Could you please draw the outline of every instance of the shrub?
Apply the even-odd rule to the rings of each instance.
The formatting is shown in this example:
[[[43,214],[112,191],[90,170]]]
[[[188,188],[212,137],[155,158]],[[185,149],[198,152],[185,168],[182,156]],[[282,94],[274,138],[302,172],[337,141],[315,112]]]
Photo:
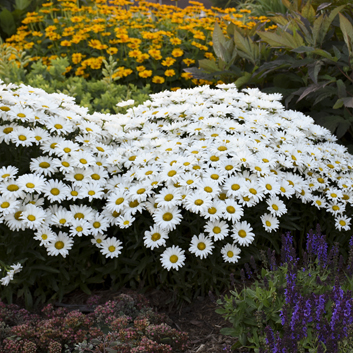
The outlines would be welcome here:
[[[23,25],[7,42],[17,49],[26,50],[34,62],[40,60],[49,68],[53,60],[59,57],[66,57],[69,62],[66,68],[66,76],[77,76],[87,78],[102,79],[103,59],[108,60],[109,55],[116,64],[113,73],[113,78],[119,79],[119,83],[126,85],[131,83],[141,88],[149,83],[154,93],[167,89],[191,87],[206,81],[191,80],[189,75],[181,70],[192,65],[197,59],[214,57],[210,45],[212,25],[219,14],[211,10],[206,10],[200,2],[193,2],[185,9],[140,1],[134,5],[126,1],[112,1],[108,7],[105,0],[99,0],[92,6],[77,6],[75,1],[52,3],[45,3],[39,11],[28,13]],[[237,14],[235,8],[230,11],[220,11],[224,13],[224,19],[232,22],[241,27],[253,27],[254,21],[249,19],[246,13]],[[199,17],[202,10],[208,17]]]
[[[223,34],[219,27],[215,25],[213,39],[216,61],[204,59],[199,61],[200,69],[192,68],[183,70],[193,74],[194,78],[213,80],[221,80],[227,83],[234,82],[239,89],[244,86],[261,88],[266,93],[282,93],[286,108],[298,110],[313,117],[315,122],[327,128],[338,137],[343,144],[353,151],[351,118],[352,114],[352,36],[353,26],[351,21],[352,13],[351,4],[333,7],[323,4],[316,9],[307,2],[302,2],[303,6],[291,7],[289,3],[285,2],[290,9],[286,15],[280,14],[268,18],[276,25],[266,28],[274,31],[263,30],[260,25],[249,30],[242,30],[231,24],[227,27],[228,40]]]
[[[305,350],[319,352],[350,352],[353,347],[349,342],[353,324],[351,309],[353,303],[352,294],[353,284],[352,280],[353,268],[353,236],[350,240],[349,257],[345,267],[343,257],[339,255],[339,243],[335,243],[330,250],[326,241],[326,236],[321,234],[320,227],[317,227],[316,235],[311,229],[307,236],[306,249],[301,260],[297,258],[293,244],[293,237],[288,233],[282,237],[281,261],[279,265],[270,250],[267,257],[263,254],[263,266],[261,271],[254,261],[243,270],[242,277],[245,286],[245,277],[256,279],[254,284],[240,291],[231,291],[231,295],[217,301],[221,308],[216,310],[232,323],[233,327],[222,329],[222,333],[237,337],[239,341],[233,348],[243,346],[253,349],[257,352],[299,352]]]
[[[205,87],[151,95],[152,100],[128,110],[126,114],[111,115],[98,113],[88,114],[86,109],[75,105],[72,98],[62,94],[48,94],[41,90],[25,86],[1,85],[1,159],[5,166],[1,168],[1,239],[0,256],[6,264],[18,262],[25,267],[16,278],[17,286],[5,288],[0,294],[10,300],[16,287],[18,297],[24,296],[28,306],[32,304],[31,291],[40,301],[53,292],[57,298],[78,287],[89,293],[88,285],[101,284],[108,275],[107,284],[116,288],[125,284],[132,286],[161,286],[172,288],[174,294],[186,299],[207,293],[210,288],[222,288],[228,281],[221,273],[234,270],[234,263],[240,259],[241,248],[251,245],[244,257],[257,253],[261,247],[270,245],[278,251],[280,238],[270,233],[281,228],[301,231],[308,224],[318,220],[332,233],[330,241],[343,241],[350,226],[353,160],[344,147],[337,145],[329,131],[313,124],[312,119],[298,112],[286,111],[279,102],[280,95],[267,95],[257,90],[237,91],[234,85],[221,85],[216,89]]]
[[[6,305],[0,301],[0,352],[47,352],[51,353],[58,352],[76,352],[80,353],[87,352],[107,350],[111,352],[172,352],[184,352],[187,344],[187,334],[173,329],[166,322],[170,322],[169,318],[164,315],[153,312],[149,306],[149,302],[141,295],[130,295],[120,294],[117,298],[102,305],[94,305],[94,312],[86,315],[77,310],[69,311],[65,308],[55,308],[50,303],[42,309],[41,315],[33,314],[15,305]],[[154,350],[150,350],[151,346]]]

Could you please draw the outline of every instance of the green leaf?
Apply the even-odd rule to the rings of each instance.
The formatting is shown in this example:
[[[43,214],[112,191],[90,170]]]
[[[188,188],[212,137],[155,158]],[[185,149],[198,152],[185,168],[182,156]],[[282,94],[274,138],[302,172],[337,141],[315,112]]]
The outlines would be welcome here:
[[[221,334],[228,336],[235,337],[237,337],[238,336],[237,331],[233,328],[223,328],[220,330]]]
[[[22,10],[26,9],[31,3],[31,0],[15,0],[15,9]]]
[[[220,70],[215,61],[214,60],[204,59],[203,60],[199,60],[199,67],[204,70],[210,73],[212,73]]]
[[[353,27],[349,20],[344,16],[341,14],[339,14],[340,22],[340,27],[342,31],[344,39],[345,42],[348,48],[349,55],[353,54],[352,53],[353,41]]]
[[[85,293],[89,295],[91,295],[91,292],[85,283],[80,283],[80,289]]]
[[[9,36],[10,36],[16,32],[16,26],[14,18],[11,12],[9,11],[5,8],[0,13],[0,25],[2,30]]]
[[[216,56],[221,58],[225,61],[224,55],[226,39],[218,23],[219,22],[215,22],[214,30],[213,35],[213,48],[215,52]]]
[[[278,30],[279,34],[275,33],[267,32],[263,31],[259,31],[258,34],[262,40],[263,40],[269,44],[274,47],[283,48],[294,49],[305,45],[301,36],[296,34],[291,35],[291,34],[282,30]]]
[[[31,270],[41,270],[45,272],[56,273],[60,273],[60,271],[59,270],[52,267],[51,267],[44,265],[32,265],[31,268]]]
[[[307,19],[311,22],[315,19],[315,10],[312,6],[310,1],[308,1],[302,9],[301,13],[303,17]]]
[[[344,83],[340,78],[339,81],[338,79],[336,83],[337,85],[337,93],[339,98],[343,98],[347,96],[346,89],[346,87]]]
[[[252,74],[250,73],[245,72],[243,76],[237,79],[234,83],[238,89],[239,89],[248,82],[249,82],[252,76]]]

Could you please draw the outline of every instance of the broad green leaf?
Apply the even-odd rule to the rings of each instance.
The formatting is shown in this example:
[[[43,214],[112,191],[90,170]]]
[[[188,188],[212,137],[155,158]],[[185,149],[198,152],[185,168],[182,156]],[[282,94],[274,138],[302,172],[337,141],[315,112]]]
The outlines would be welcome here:
[[[245,72],[243,76],[237,79],[234,83],[239,90],[243,85],[244,85],[251,79],[252,75],[253,74],[249,73]]]
[[[340,27],[342,31],[344,39],[345,42],[348,48],[349,54],[350,55],[352,54],[353,40],[353,27],[349,20],[341,14],[339,14],[340,20]]]
[[[343,98],[343,102],[345,107],[353,108],[353,97],[345,97],[347,98]]]
[[[224,48],[226,41],[226,39],[218,23],[219,22],[215,22],[214,30],[213,35],[213,40],[212,38],[213,44],[213,48],[217,57],[221,57],[224,61],[226,61],[224,58]],[[223,49],[222,47],[223,45]]]
[[[320,60],[319,60],[314,63],[314,64],[309,66],[308,69],[308,73],[310,77],[313,81],[316,85],[317,83],[317,78],[318,74],[320,71],[321,67],[324,63]]]
[[[4,32],[9,36],[10,36],[16,32],[16,28],[15,21],[13,17],[12,13],[5,8],[0,13],[0,26],[3,31]]]
[[[339,81],[338,79],[336,83],[337,85],[337,93],[339,98],[343,98],[347,96],[346,89],[346,87],[344,83],[340,78]]]
[[[290,49],[294,49],[305,45],[304,44],[302,37],[294,32],[293,36],[289,33],[282,31],[278,31],[279,34],[275,33],[272,33],[263,31],[263,32],[259,31],[258,33],[262,40],[263,40],[269,44],[274,47],[284,47]]]
[[[15,9],[22,10],[26,9],[31,3],[31,0],[15,0]]]
[[[204,59],[203,60],[199,60],[199,67],[202,69],[206,70],[208,72],[214,72],[219,71],[219,68],[214,60]]]
[[[301,12],[302,16],[309,20],[312,23],[314,21],[315,17],[315,11],[313,7],[312,6],[310,1],[308,1],[303,8]]]
[[[349,129],[351,127],[351,123],[349,121],[345,120],[346,121],[342,121],[338,124],[336,132],[336,135],[338,139],[342,138]]]

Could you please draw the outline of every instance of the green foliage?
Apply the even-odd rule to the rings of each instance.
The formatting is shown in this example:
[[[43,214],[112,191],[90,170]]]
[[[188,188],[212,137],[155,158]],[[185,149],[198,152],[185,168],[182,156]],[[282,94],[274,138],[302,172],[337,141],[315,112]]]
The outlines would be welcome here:
[[[257,87],[268,93],[282,93],[286,108],[300,111],[313,117],[315,122],[327,128],[336,135],[340,142],[347,146],[352,153],[353,123],[353,23],[352,19],[353,9],[352,5],[334,7],[330,6],[321,6],[316,9],[308,2],[297,1],[291,4],[288,0],[283,2],[289,9],[288,15],[277,15],[270,18],[277,25],[277,29],[273,31],[263,30],[260,24],[250,31],[237,28],[232,24],[228,25],[227,31],[229,38],[225,37],[216,24],[213,36],[214,48],[217,60],[199,60],[199,69],[193,68],[184,70],[191,73],[195,78],[213,80],[220,79],[227,83],[234,82],[238,88],[247,87]]]
[[[0,78],[6,83],[10,83],[18,84],[23,83],[30,86],[42,89],[48,93],[62,93],[76,98],[76,103],[89,109],[90,113],[96,112],[109,113],[113,114],[126,112],[126,108],[115,106],[118,102],[131,99],[135,100],[135,105],[141,104],[149,98],[148,94],[152,93],[149,84],[140,89],[132,84],[126,85],[117,85],[112,77],[111,69],[108,62],[105,63],[107,69],[103,69],[106,78],[99,80],[87,80],[82,77],[65,77],[66,69],[69,61],[65,58],[58,58],[52,61],[52,65],[49,68],[40,61],[33,64],[30,73],[24,68],[28,64],[29,59],[24,52],[19,52],[10,47],[0,47],[0,53],[3,59],[0,63]],[[11,55],[15,55],[17,59],[9,59]]]

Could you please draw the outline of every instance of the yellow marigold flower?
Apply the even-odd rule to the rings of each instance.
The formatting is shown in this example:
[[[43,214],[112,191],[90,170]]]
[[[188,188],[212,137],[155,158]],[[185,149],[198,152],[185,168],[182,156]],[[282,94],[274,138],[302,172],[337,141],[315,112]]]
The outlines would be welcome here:
[[[150,57],[149,55],[145,53],[146,54],[142,54],[138,56],[136,61],[139,63],[143,63],[142,62]]]
[[[171,91],[176,91],[182,88],[178,87],[173,87],[172,86]]]
[[[133,74],[133,70],[129,69],[125,69],[123,72],[123,76],[125,76],[125,77],[131,74],[132,72]]]
[[[164,74],[166,75],[164,76],[170,77],[175,76],[175,71],[172,69],[168,69],[170,70],[166,70]]]
[[[192,74],[188,73],[184,72],[186,73],[182,73],[181,76],[182,77],[186,80],[188,80],[192,78]]]
[[[140,77],[145,78],[152,76],[152,70],[145,70],[139,73],[139,75]]]
[[[146,70],[146,67],[144,66],[137,66],[136,69],[139,73],[140,72]]]
[[[34,45],[34,43],[32,42],[30,43],[28,43],[24,45],[24,48],[27,49],[31,49]]]
[[[137,58],[138,56],[142,55],[142,52],[138,50],[133,50],[128,53],[129,57]]]
[[[116,48],[110,47],[112,48],[109,48],[105,51],[110,55],[112,55],[117,53],[118,51],[118,49]]]
[[[72,60],[73,64],[77,64],[81,62],[82,60],[82,54],[80,53],[73,53],[72,56]]]
[[[179,45],[183,42],[178,38],[170,38],[170,43],[173,45]]]
[[[83,76],[85,74],[84,69],[83,67],[79,67],[75,72],[75,75],[78,76]]]
[[[73,66],[68,66],[63,74],[64,75],[69,72],[71,71],[72,67]]]
[[[179,48],[175,48],[174,50],[173,48],[172,55],[172,56],[177,57],[179,57],[183,55],[184,53],[184,51]]]
[[[162,60],[162,65],[164,66],[168,66],[168,67],[173,65],[174,64],[176,60],[174,58],[168,57],[163,61]]]
[[[195,63],[195,60],[193,59],[188,58],[181,60],[188,66],[191,64]]]
[[[242,9],[240,10],[239,11],[239,12],[244,13],[251,13],[251,11],[247,9]]]
[[[51,61],[56,59],[59,57],[57,55],[53,55],[49,57],[50,62]]]
[[[213,54],[214,53],[207,52],[203,55],[208,59],[215,60],[215,58]]]
[[[53,5],[53,3],[51,2],[47,3],[42,4],[42,7],[49,7]]]
[[[154,83],[161,84],[165,82],[165,79],[162,77],[158,76],[154,76],[152,79],[153,84]]]

